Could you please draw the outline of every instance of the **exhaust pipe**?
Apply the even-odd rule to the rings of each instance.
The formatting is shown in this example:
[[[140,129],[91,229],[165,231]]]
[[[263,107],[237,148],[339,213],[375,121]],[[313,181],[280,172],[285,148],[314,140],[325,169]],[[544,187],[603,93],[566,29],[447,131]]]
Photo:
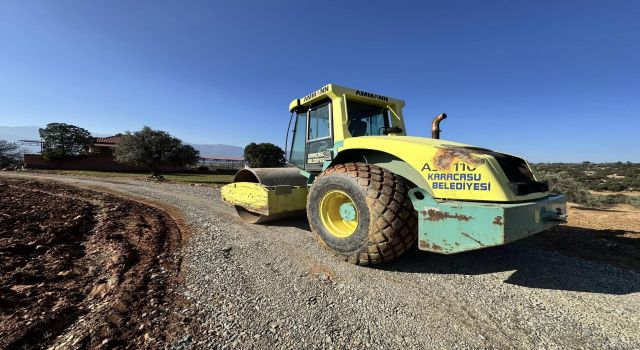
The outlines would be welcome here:
[[[432,124],[432,138],[435,139],[439,139],[441,130],[439,126],[441,121],[447,118],[447,117],[446,113],[441,113],[433,119]]]

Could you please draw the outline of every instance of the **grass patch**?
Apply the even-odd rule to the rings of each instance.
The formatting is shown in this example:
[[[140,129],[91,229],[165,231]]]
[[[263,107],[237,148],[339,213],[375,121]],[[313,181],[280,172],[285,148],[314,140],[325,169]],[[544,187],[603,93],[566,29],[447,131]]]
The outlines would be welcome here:
[[[212,185],[221,185],[230,183],[233,181],[234,175],[205,174],[170,174],[163,176],[168,180],[173,182],[186,183],[203,184]]]
[[[234,175],[206,174],[191,174],[174,173],[163,175],[168,182],[185,183],[201,184],[215,186],[227,184],[233,181]],[[149,173],[137,173],[115,172],[92,171],[70,170],[58,170],[53,173],[65,175],[73,175],[88,176],[110,178],[124,178],[145,179],[149,177]]]

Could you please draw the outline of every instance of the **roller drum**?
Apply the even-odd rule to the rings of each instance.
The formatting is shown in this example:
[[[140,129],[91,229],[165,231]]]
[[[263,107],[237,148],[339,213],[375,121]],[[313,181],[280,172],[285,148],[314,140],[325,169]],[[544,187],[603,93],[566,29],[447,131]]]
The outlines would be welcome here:
[[[260,191],[265,191],[267,199],[267,203],[266,207],[254,208],[234,202],[225,198],[229,202],[234,205],[239,217],[248,223],[257,224],[284,218],[300,216],[304,215],[305,211],[307,178],[300,174],[299,169],[291,167],[292,168],[263,168],[243,169],[236,173],[233,183],[253,183],[260,184]]]
[[[288,167],[286,168],[255,168],[243,169],[237,172],[233,182],[250,182],[259,183],[266,187],[272,187],[285,185],[294,186],[306,186],[307,182],[307,178],[300,174],[300,169],[292,167]]]

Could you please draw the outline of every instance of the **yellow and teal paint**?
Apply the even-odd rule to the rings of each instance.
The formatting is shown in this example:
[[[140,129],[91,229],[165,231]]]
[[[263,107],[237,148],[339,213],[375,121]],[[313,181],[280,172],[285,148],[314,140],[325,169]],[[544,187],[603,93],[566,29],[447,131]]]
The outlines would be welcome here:
[[[330,157],[323,159],[322,170],[345,159],[359,159],[386,169],[404,178],[413,185],[410,194],[413,205],[419,216],[418,240],[420,249],[445,254],[449,254],[503,244],[537,233],[566,221],[566,198],[561,195],[550,195],[546,190],[522,194],[511,189],[508,176],[490,151],[461,143],[437,139],[406,136],[402,112],[405,101],[369,92],[328,84],[313,92],[291,102],[288,109],[293,112],[301,106],[307,107],[327,99],[331,99],[332,136],[333,146],[330,150]],[[264,215],[269,215],[305,209],[307,194],[307,187],[293,187],[290,191],[278,192],[276,187],[269,187],[254,183],[236,183],[222,187],[223,198],[230,203]],[[351,137],[348,129],[347,99],[385,108],[389,111],[390,125],[395,131],[388,135]],[[334,193],[321,203],[321,216],[326,226],[331,228],[337,237],[348,237],[358,224],[358,214],[346,194]],[[316,172],[299,171],[308,179],[308,186],[313,186]],[[522,166],[537,181],[536,175],[525,161]]]

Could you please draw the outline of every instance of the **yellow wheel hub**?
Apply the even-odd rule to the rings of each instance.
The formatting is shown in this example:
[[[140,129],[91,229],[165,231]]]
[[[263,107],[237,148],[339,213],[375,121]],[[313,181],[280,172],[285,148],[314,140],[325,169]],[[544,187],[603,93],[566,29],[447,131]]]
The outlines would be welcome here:
[[[355,204],[349,195],[342,191],[338,190],[333,190],[326,193],[322,199],[319,206],[320,216],[323,224],[331,234],[337,237],[344,238],[351,236],[356,230],[358,223],[358,213]]]

